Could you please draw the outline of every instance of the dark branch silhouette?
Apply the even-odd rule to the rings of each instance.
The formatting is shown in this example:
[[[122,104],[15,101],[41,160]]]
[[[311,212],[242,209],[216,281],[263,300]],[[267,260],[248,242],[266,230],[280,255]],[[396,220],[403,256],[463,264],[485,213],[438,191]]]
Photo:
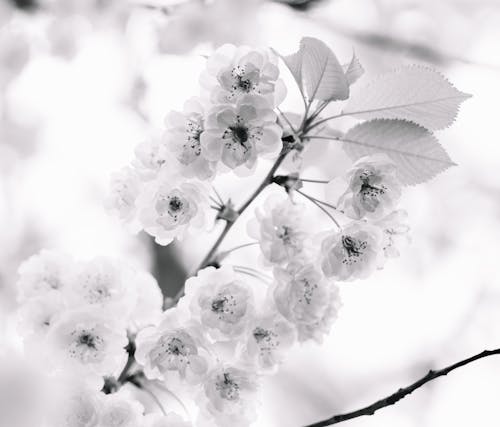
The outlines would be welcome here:
[[[350,412],[333,416],[330,418],[309,425],[306,427],[322,427],[340,423],[351,419],[363,416],[373,415],[378,410],[393,405],[427,383],[435,379],[446,375],[450,372],[458,368],[480,359],[493,355],[500,355],[500,348],[492,350],[485,350],[480,353],[439,370],[431,370],[423,377],[409,386],[400,389],[394,393],[377,401],[370,405],[360,409]]]

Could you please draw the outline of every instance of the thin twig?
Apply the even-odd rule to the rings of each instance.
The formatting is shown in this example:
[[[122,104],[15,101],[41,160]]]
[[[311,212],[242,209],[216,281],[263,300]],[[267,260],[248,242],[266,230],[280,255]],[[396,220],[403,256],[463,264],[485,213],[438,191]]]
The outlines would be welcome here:
[[[278,157],[266,176],[261,183],[248,199],[243,204],[237,211],[238,216],[240,216],[262,191],[270,184],[271,184],[275,173],[286,156],[287,151],[283,150]],[[221,233],[207,254],[201,262],[195,272],[196,272],[210,265],[213,261],[213,259],[221,244],[232,227],[235,221],[227,221]],[[184,285],[177,293],[173,300],[175,305],[184,294]]]
[[[300,181],[308,183],[311,183],[326,184],[330,182],[326,180],[319,180],[309,179],[299,178]]]
[[[299,190],[296,189],[295,191],[300,194],[311,202],[321,210],[335,223],[339,230],[343,229],[342,228],[338,222],[320,203],[320,201],[311,196],[308,195]]]
[[[311,424],[305,427],[322,427],[340,423],[358,417],[372,415],[380,409],[393,405],[427,383],[435,379],[446,375],[450,372],[458,368],[480,359],[493,355],[500,355],[500,348],[492,350],[485,350],[480,353],[439,370],[431,370],[423,377],[407,387],[401,388],[394,393],[363,408],[350,412],[333,416],[333,417]]]

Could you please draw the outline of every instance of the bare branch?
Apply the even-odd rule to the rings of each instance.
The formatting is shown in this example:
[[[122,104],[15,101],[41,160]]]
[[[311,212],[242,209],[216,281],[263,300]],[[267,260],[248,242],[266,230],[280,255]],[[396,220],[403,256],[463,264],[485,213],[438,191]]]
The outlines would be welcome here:
[[[360,409],[350,412],[333,416],[330,418],[309,425],[306,427],[322,427],[340,423],[351,419],[363,416],[372,415],[380,409],[393,405],[427,383],[435,379],[446,375],[450,372],[458,368],[480,359],[490,356],[500,354],[500,348],[492,350],[485,350],[480,353],[439,370],[431,370],[423,377],[407,387],[401,388],[394,393],[377,401],[370,405]]]

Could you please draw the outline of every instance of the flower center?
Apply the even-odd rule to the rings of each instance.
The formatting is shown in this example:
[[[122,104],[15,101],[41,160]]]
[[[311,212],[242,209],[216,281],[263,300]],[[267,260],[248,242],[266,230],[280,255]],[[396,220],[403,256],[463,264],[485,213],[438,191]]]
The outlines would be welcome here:
[[[356,239],[350,236],[342,236],[342,244],[346,253],[348,257],[358,257],[362,255],[364,250],[367,246],[367,242]]]
[[[74,339],[69,349],[70,358],[75,358],[84,363],[90,363],[100,361],[104,356],[103,348],[104,346],[104,340],[94,333],[93,329],[83,329],[74,331],[70,334]]]
[[[269,339],[270,335],[270,331],[264,329],[260,327],[256,327],[253,331],[253,336],[255,340],[259,343],[264,340],[267,339]]]
[[[222,398],[227,400],[232,401],[238,400],[239,396],[239,391],[240,387],[239,386],[229,373],[224,373],[220,375],[215,385],[220,394]]]
[[[174,337],[170,339],[171,340],[167,343],[167,347],[166,351],[170,354],[177,356],[182,355],[184,356],[187,355],[186,348],[182,340],[177,337]]]
[[[240,125],[235,125],[235,126],[228,127],[232,134],[233,141],[242,145],[244,145],[244,143],[248,141],[249,137],[249,135],[248,128],[244,126]]]
[[[215,299],[212,301],[211,306],[212,311],[218,313],[223,313],[225,310],[225,306],[228,301],[228,297],[223,296]]]
[[[170,198],[168,206],[169,206],[169,212],[173,213],[177,212],[181,210],[183,206],[183,202],[182,201],[179,197],[175,196],[174,196]]]

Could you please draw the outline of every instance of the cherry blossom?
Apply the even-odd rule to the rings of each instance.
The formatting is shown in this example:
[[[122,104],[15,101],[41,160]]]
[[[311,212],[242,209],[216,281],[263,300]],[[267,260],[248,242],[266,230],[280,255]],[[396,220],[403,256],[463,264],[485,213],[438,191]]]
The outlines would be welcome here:
[[[296,340],[296,331],[292,324],[279,314],[272,310],[268,310],[265,314],[259,315],[252,321],[247,331],[248,337],[246,343],[242,345],[240,351],[243,359],[247,360],[257,367],[257,370],[265,373],[270,372],[275,372],[279,364],[283,362],[290,349]]]
[[[275,264],[281,264],[289,261],[301,253],[305,250],[305,241],[307,237],[304,212],[304,206],[291,200],[288,196],[275,194],[268,197],[263,204],[261,208],[256,209],[255,214],[256,218],[249,223],[248,227],[250,236],[258,240],[264,258],[268,263]]]
[[[200,332],[202,328],[200,324],[192,320],[179,318],[179,310],[174,308],[165,312],[162,320],[158,327],[149,327],[140,331],[136,338],[136,359],[144,368],[145,375],[151,379],[166,380],[176,374],[181,378],[193,383],[201,381],[209,366],[209,355],[206,349],[208,344]]]
[[[270,158],[277,156],[282,146],[281,136],[283,132],[276,122],[276,115],[268,106],[262,97],[249,95],[245,95],[239,99],[235,105],[225,104],[214,106],[209,112],[204,131],[201,135],[201,146],[205,156],[209,161],[220,162],[230,169],[234,169],[240,166],[244,166],[248,169],[253,168],[259,156]]]
[[[112,260],[108,258],[100,257],[84,263],[79,264],[75,269],[71,282],[71,286],[67,286],[65,290],[68,300],[73,307],[83,307],[86,305],[102,308],[104,313],[108,312],[125,319],[130,313],[136,302],[136,294],[130,284],[133,278],[133,271],[129,269],[126,265]]]
[[[326,278],[313,262],[302,259],[296,259],[285,268],[275,268],[276,285],[274,291],[274,300],[280,313],[296,327],[299,341],[311,339],[321,342],[324,335],[329,333],[332,324],[341,305],[337,287],[334,283]]]
[[[81,372],[91,384],[102,384],[102,376],[117,375],[124,366],[126,359],[125,347],[128,341],[124,330],[107,318],[102,316],[101,311],[93,310],[69,311],[63,314],[57,323],[52,326],[48,334],[50,356],[51,364],[56,368],[64,367],[75,372]]]
[[[210,415],[214,416],[215,425],[222,427],[248,426],[257,418],[256,407],[256,394],[258,385],[255,375],[249,370],[238,367],[221,365],[214,368],[209,374],[204,384],[204,397],[206,401],[205,408]]]
[[[201,322],[208,331],[213,339],[222,341],[234,339],[243,333],[254,313],[254,300],[252,289],[236,275],[232,267],[223,266],[220,268],[208,267],[198,272],[197,276],[191,278],[186,281],[185,290],[186,295],[180,300],[179,307],[189,310],[193,318]]]
[[[408,245],[410,238],[408,234],[409,232],[409,227],[407,223],[408,213],[404,210],[400,209],[393,212],[376,222],[375,224],[383,230],[383,247],[384,253],[387,258],[394,258],[399,256],[401,248]]]
[[[380,266],[383,258],[382,239],[382,233],[379,228],[367,223],[359,222],[354,222],[342,230],[328,235],[322,242],[321,247],[322,259],[321,263],[322,269],[325,275],[341,281],[348,281],[356,279],[365,279]]]
[[[355,163],[345,177],[334,180],[327,186],[327,199],[352,218],[357,219],[366,218],[379,219],[393,210],[401,195],[401,185],[396,175],[397,170],[395,164],[385,155],[376,155],[371,157],[364,157]],[[339,188],[343,193],[338,197]]]
[[[131,168],[130,166],[126,166],[119,171],[112,174],[110,182],[110,191],[104,205],[112,212],[116,214],[121,220],[128,221],[136,214],[136,201],[141,189],[141,183],[140,178],[135,169]]]
[[[172,242],[175,238],[182,239],[190,232],[203,230],[207,225],[206,219],[209,203],[207,197],[208,191],[200,181],[186,181],[167,173],[161,175],[155,180],[147,184],[140,198],[141,209],[139,213],[139,220],[147,233],[155,237],[155,241],[163,246]]]
[[[21,264],[19,268],[19,279],[17,283],[18,295],[18,300],[22,302],[31,297],[38,296],[43,296],[46,292],[51,290],[59,292],[68,285],[70,274],[72,270],[72,260],[65,255],[51,251],[43,250],[38,254],[33,256]]]
[[[144,407],[137,401],[124,391],[120,390],[119,392],[112,394],[105,395],[102,399],[102,407],[99,419],[99,427],[135,427],[140,425],[143,420],[143,415]]]
[[[183,112],[171,111],[166,118],[166,130],[164,137],[166,144],[174,155],[179,165],[180,172],[187,177],[195,177],[203,180],[214,176],[215,172],[215,162],[206,158],[200,139],[205,127],[205,107],[200,99],[192,98],[185,103]]]
[[[276,55],[270,49],[253,50],[247,47],[237,47],[229,44],[225,44],[217,49],[207,60],[206,70],[200,77],[201,84],[208,91],[211,102],[220,103],[234,102],[247,94],[258,94],[264,96],[271,107],[277,106],[284,97],[286,89],[279,79],[279,72]]]

